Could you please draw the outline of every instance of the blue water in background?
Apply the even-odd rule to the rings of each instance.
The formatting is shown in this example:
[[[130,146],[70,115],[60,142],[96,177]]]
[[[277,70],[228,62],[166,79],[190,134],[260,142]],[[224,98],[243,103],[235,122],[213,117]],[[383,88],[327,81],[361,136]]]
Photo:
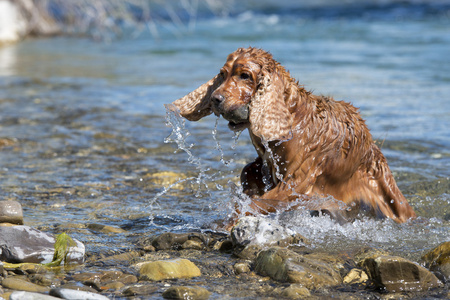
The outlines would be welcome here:
[[[416,240],[418,250],[424,243],[435,244],[448,238],[450,214],[450,3],[446,1],[351,1],[347,2],[319,1],[313,4],[287,1],[249,1],[242,3],[224,1],[222,10],[204,6],[197,7],[193,16],[174,4],[173,8],[179,18],[179,23],[174,22],[166,8],[155,8],[154,30],[128,28],[112,39],[96,40],[86,37],[29,38],[15,45],[0,47],[0,123],[0,136],[25,141],[27,146],[21,153],[0,150],[0,161],[3,165],[3,178],[0,182],[4,197],[19,198],[26,203],[36,205],[35,187],[111,185],[118,190],[121,183],[127,195],[101,192],[89,201],[98,202],[111,201],[111,208],[100,207],[94,221],[124,227],[130,230],[140,221],[139,230],[145,230],[149,215],[166,222],[163,231],[176,225],[187,228],[198,228],[218,217],[217,208],[226,210],[227,180],[236,180],[243,165],[253,159],[256,154],[245,133],[235,142],[224,121],[218,120],[216,131],[223,153],[219,153],[211,134],[217,123],[213,115],[197,123],[186,123],[193,154],[224,181],[203,187],[199,197],[193,196],[196,188],[179,191],[172,189],[155,200],[155,195],[167,189],[167,184],[132,185],[153,172],[172,171],[181,174],[200,171],[190,164],[186,153],[177,150],[177,145],[163,143],[172,130],[166,125],[164,104],[169,103],[191,91],[217,74],[228,54],[240,47],[260,47],[270,52],[303,85],[314,92],[350,102],[359,108],[375,139],[379,140],[400,187],[420,216],[433,223],[380,241],[389,243],[396,239]],[[57,198],[50,201],[59,210],[50,216],[31,208],[27,213],[30,222],[34,224],[86,221],[83,210],[73,218],[70,205]],[[148,151],[135,162],[122,161],[128,152],[122,155],[95,152],[95,135],[105,132],[122,139],[115,139],[126,149]],[[76,161],[83,147],[89,150],[92,169],[85,165],[74,172],[73,165],[63,165],[64,159]],[[40,168],[28,172],[23,165],[43,158],[47,159],[41,164],[55,164],[57,173]],[[82,113],[75,124],[65,125],[64,118],[69,118],[77,111]],[[306,235],[318,232],[314,225],[299,223],[297,228],[311,226]],[[31,193],[30,198],[22,199],[17,186]],[[356,234],[348,228],[341,228],[344,238]],[[219,161],[221,157],[234,162],[228,167]],[[76,154],[66,154],[63,149],[77,149]],[[116,170],[114,164],[126,164],[126,168]],[[389,237],[390,224],[387,229],[381,233]],[[377,240],[373,235],[366,240]],[[335,226],[325,222],[324,227]]]

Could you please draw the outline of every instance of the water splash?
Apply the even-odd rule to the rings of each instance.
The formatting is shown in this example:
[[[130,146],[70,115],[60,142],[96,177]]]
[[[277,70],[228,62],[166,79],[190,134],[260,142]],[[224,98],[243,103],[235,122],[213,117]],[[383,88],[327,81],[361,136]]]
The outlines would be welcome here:
[[[199,199],[198,204],[199,212],[212,211],[219,211],[222,215],[226,214],[228,218],[234,210],[235,203],[239,202],[244,202],[243,197],[242,189],[236,185],[233,181],[226,179],[231,175],[235,176],[233,167],[235,152],[231,158],[227,158],[223,148],[219,139],[218,128],[219,118],[216,119],[215,126],[211,133],[216,145],[215,150],[217,150],[220,156],[220,163],[227,168],[218,168],[210,165],[211,163],[202,159],[198,156],[194,154],[195,144],[190,144],[187,140],[190,134],[187,128],[185,119],[181,117],[173,105],[166,105],[166,125],[172,129],[170,135],[163,141],[166,143],[175,143],[177,146],[174,153],[182,151],[186,153],[189,164],[195,167],[193,171],[196,175],[181,179],[167,186],[163,187],[149,202],[148,207],[153,214],[150,218],[151,225],[157,226],[153,221],[156,214],[162,210],[160,202],[163,196],[181,183],[192,186],[194,192],[194,196]],[[233,143],[230,147],[234,150],[241,132],[235,132],[233,139]]]
[[[233,161],[233,159],[227,160],[224,159],[224,153],[221,145],[218,139],[217,134],[217,129],[220,117],[220,116],[216,118],[216,120],[215,125],[213,130],[212,133],[213,138],[216,143],[216,150],[218,150],[220,154],[220,160],[225,166],[229,166]]]

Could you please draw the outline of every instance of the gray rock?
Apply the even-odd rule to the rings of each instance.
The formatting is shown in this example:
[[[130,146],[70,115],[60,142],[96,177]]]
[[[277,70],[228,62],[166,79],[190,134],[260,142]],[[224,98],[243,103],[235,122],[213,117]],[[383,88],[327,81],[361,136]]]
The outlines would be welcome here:
[[[61,299],[49,295],[37,293],[22,291],[14,291],[9,297],[10,300],[56,300]]]
[[[22,225],[23,223],[23,214],[22,207],[20,203],[16,201],[0,201],[0,223],[9,223]]]
[[[374,258],[369,258],[364,261],[363,265],[369,277],[377,287],[385,289],[390,292],[419,291],[425,291],[442,285],[435,275],[428,270],[415,263],[403,258],[395,256],[381,256]]]
[[[240,219],[231,231],[231,237],[234,247],[233,253],[240,258],[253,260],[255,259],[260,250],[269,246],[275,246],[286,247],[294,244],[303,247],[308,244],[307,239],[289,229],[274,223],[263,217],[258,217],[248,216]]]
[[[275,224],[264,218],[258,217],[248,216],[240,219],[231,231],[231,237],[235,246],[240,247],[244,247],[248,245],[266,245],[275,244],[281,241],[296,235],[295,232],[276,224]]]
[[[95,293],[77,290],[60,288],[61,289],[53,289],[50,291],[50,295],[64,299],[71,300],[109,300],[109,298],[105,296]]]
[[[31,227],[22,225],[16,226],[0,226],[0,260],[7,262],[16,263],[28,262],[35,263],[48,263],[53,260],[54,252],[55,251],[54,246],[55,240],[54,236],[40,231]],[[82,243],[74,239],[76,243],[76,247],[71,247],[67,258],[70,263],[84,263],[85,246]]]
[[[334,257],[328,257],[325,255],[320,259],[315,256],[302,255],[284,248],[275,247],[260,252],[257,257],[255,263],[255,271],[264,276],[268,276],[275,280],[285,282],[297,283],[302,285],[308,289],[317,289],[322,287],[333,286],[340,284],[342,280],[338,270],[336,270],[331,266],[337,265]]]

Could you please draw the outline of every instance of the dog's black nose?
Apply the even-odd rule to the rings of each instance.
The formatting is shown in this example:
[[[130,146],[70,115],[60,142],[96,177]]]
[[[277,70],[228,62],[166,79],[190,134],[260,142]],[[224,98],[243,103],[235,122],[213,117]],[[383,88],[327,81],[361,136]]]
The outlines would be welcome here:
[[[212,100],[215,104],[219,104],[225,100],[224,96],[221,94],[213,94],[211,98],[212,98]]]

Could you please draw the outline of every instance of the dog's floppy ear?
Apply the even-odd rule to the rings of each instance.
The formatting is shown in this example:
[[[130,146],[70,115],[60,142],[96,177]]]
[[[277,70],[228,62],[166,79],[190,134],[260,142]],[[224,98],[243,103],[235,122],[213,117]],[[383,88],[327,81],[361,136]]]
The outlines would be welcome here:
[[[249,114],[250,128],[253,134],[268,142],[278,140],[289,140],[292,136],[291,128],[292,124],[292,117],[285,102],[285,88],[284,83],[276,69],[270,73],[266,70],[262,70],[262,77],[259,83],[259,87],[255,95],[250,104]]]
[[[182,116],[190,121],[196,121],[212,113],[211,108],[211,100],[210,102],[211,94],[222,84],[223,80],[222,75],[216,75],[215,77],[199,87],[185,96],[176,100],[172,103],[179,111]]]

